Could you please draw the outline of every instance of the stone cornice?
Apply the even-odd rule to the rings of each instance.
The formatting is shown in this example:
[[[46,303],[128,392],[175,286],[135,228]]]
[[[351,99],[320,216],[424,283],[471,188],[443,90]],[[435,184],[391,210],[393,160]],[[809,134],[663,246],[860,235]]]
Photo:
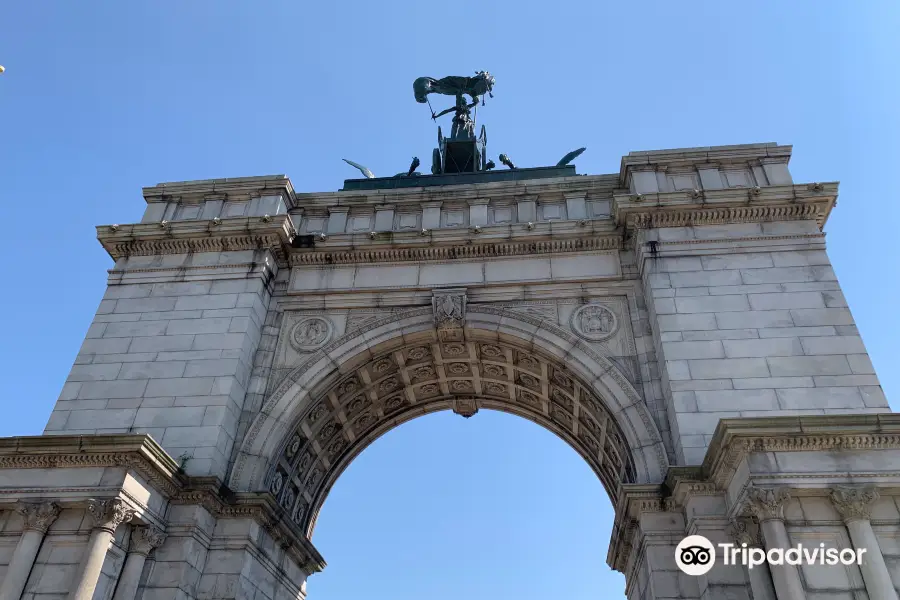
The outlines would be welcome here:
[[[607,564],[612,568],[624,574],[628,568],[628,560],[632,555],[639,521],[642,513],[653,512],[666,512],[669,508],[666,489],[662,484],[623,484],[615,504],[615,513],[616,517],[612,531],[607,558]]]
[[[265,249],[269,249],[280,263],[285,262],[290,246],[290,241],[295,233],[290,218],[285,215],[274,217],[246,217],[197,221],[184,221],[121,225],[106,225],[97,227],[97,238],[113,259],[131,256],[139,256]]]
[[[71,436],[65,435],[0,438],[0,469],[115,467],[122,467],[133,470],[153,485],[166,496],[172,496],[178,492],[181,486],[181,477],[178,465],[150,436],[141,434],[124,434],[120,435],[99,435]]]
[[[638,229],[797,220],[815,220],[821,229],[836,202],[838,183],[815,184],[772,186],[750,189],[705,190],[696,195],[691,191],[686,191],[646,194],[616,194],[614,198],[613,215],[617,224],[630,229]]]
[[[900,413],[885,413],[881,414],[823,415],[796,417],[777,417],[722,419],[716,429],[701,468],[705,479],[713,483],[720,489],[724,489],[729,483],[741,461],[751,452],[782,452],[891,449],[900,448]]]
[[[322,571],[326,565],[325,560],[308,539],[299,532],[270,493],[234,492],[222,484],[218,478],[213,477],[189,478],[184,490],[170,500],[174,504],[200,505],[217,518],[250,518],[259,524],[273,539],[275,543],[286,549],[301,568],[309,574]]]
[[[119,434],[121,435],[39,436],[0,438],[0,469],[30,469],[120,467],[132,470],[146,480],[174,504],[194,504],[202,506],[217,518],[250,518],[260,524],[276,542],[287,549],[300,566],[310,573],[321,571],[325,566],[325,561],[309,540],[298,532],[269,493],[234,493],[213,477],[189,477],[180,472],[178,465],[150,436],[142,434]]]
[[[691,498],[699,496],[717,496],[724,493],[741,462],[752,452],[775,452],[830,451],[900,449],[900,413],[823,415],[796,417],[778,417],[722,419],[717,427],[702,466],[670,466],[663,484],[624,484],[615,503],[616,516],[606,562],[614,569],[624,573],[635,566],[628,561],[641,543],[641,520],[644,513],[680,512]],[[741,494],[742,500],[735,507],[747,507],[760,519],[780,518],[784,502],[790,496],[834,497],[832,484],[835,475],[830,472],[822,483],[800,489],[770,484],[763,487],[748,486]],[[836,497],[847,506],[871,501],[875,496],[868,487],[854,496],[848,491]],[[894,480],[878,486],[884,494],[900,493],[900,488]],[[853,519],[864,511],[854,505],[852,510],[845,510]],[[791,475],[793,483],[787,485],[796,485],[797,476]]]
[[[296,196],[290,179],[284,175],[199,180],[191,181],[160,183],[155,186],[143,188],[143,196],[147,202],[186,201],[200,201],[205,199],[244,200],[254,196],[281,195],[289,209],[296,205]]]
[[[466,244],[433,245],[413,247],[392,247],[386,248],[309,251],[291,253],[289,263],[292,266],[349,264],[364,263],[442,261],[462,259],[496,258],[526,255],[593,251],[618,250],[623,247],[623,238],[619,235],[599,235],[597,236],[513,241],[505,240],[493,242],[489,241]]]

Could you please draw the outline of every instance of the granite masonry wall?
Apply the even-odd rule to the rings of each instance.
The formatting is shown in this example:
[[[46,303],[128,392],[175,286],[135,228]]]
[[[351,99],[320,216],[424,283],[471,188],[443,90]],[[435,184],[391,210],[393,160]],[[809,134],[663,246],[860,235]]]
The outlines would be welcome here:
[[[164,262],[148,256],[120,259],[114,269],[130,273],[122,282],[113,276],[46,427],[45,434],[148,433],[161,443],[169,454],[182,462],[188,475],[215,475],[224,479],[269,299],[270,260],[263,251],[234,252],[168,256]],[[192,274],[188,281],[180,266],[201,267],[208,260],[211,274]]]
[[[642,277],[649,301],[654,337],[676,454],[681,464],[701,464],[716,423],[722,418],[881,412],[889,407],[824,248],[824,240],[814,220],[783,223],[755,223],[659,229],[645,232],[645,240],[658,239],[658,258],[645,252]]]

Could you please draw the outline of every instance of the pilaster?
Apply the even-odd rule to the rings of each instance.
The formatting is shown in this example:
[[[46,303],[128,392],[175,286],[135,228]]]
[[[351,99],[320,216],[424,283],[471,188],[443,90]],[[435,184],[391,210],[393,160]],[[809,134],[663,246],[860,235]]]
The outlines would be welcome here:
[[[887,600],[897,600],[898,595],[885,562],[881,547],[870,522],[872,506],[881,498],[874,486],[866,487],[838,486],[832,492],[830,499],[844,521],[855,549],[866,550],[860,567],[869,597]]]

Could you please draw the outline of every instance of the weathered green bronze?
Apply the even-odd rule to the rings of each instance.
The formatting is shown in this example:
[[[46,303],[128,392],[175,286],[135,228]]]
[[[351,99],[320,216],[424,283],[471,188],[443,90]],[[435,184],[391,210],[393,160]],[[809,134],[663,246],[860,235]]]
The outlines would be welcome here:
[[[495,79],[488,71],[479,71],[472,77],[450,76],[439,79],[428,77],[414,79],[413,86],[415,100],[420,103],[428,103],[433,121],[452,113],[453,117],[449,136],[445,137],[438,126],[438,142],[432,153],[431,176],[438,176],[485,172],[496,168],[496,164],[487,157],[487,133],[483,124],[477,136],[475,118],[479,101],[483,106],[485,94],[491,97]],[[438,112],[431,109],[430,94],[454,96],[454,105]],[[418,185],[430,185],[419,179],[423,175],[415,170],[421,162],[415,157],[407,172],[398,173],[392,178],[415,179]],[[565,168],[587,149],[582,147],[567,154],[555,165],[559,168]],[[347,163],[356,168],[369,180],[376,176],[363,165],[344,159]],[[506,154],[499,154],[499,162],[514,171],[518,168]]]
[[[568,164],[586,150],[586,147],[583,147],[568,153],[558,162],[556,166],[564,166]]]

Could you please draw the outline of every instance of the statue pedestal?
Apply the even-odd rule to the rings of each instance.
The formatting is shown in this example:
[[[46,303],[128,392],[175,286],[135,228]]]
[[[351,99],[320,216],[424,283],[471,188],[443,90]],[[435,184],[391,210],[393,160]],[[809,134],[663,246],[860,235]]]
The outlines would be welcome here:
[[[477,141],[473,139],[471,140],[447,140],[444,142],[443,155],[443,171],[445,174],[454,173],[470,173],[478,171],[480,166],[479,162],[480,156]]]

